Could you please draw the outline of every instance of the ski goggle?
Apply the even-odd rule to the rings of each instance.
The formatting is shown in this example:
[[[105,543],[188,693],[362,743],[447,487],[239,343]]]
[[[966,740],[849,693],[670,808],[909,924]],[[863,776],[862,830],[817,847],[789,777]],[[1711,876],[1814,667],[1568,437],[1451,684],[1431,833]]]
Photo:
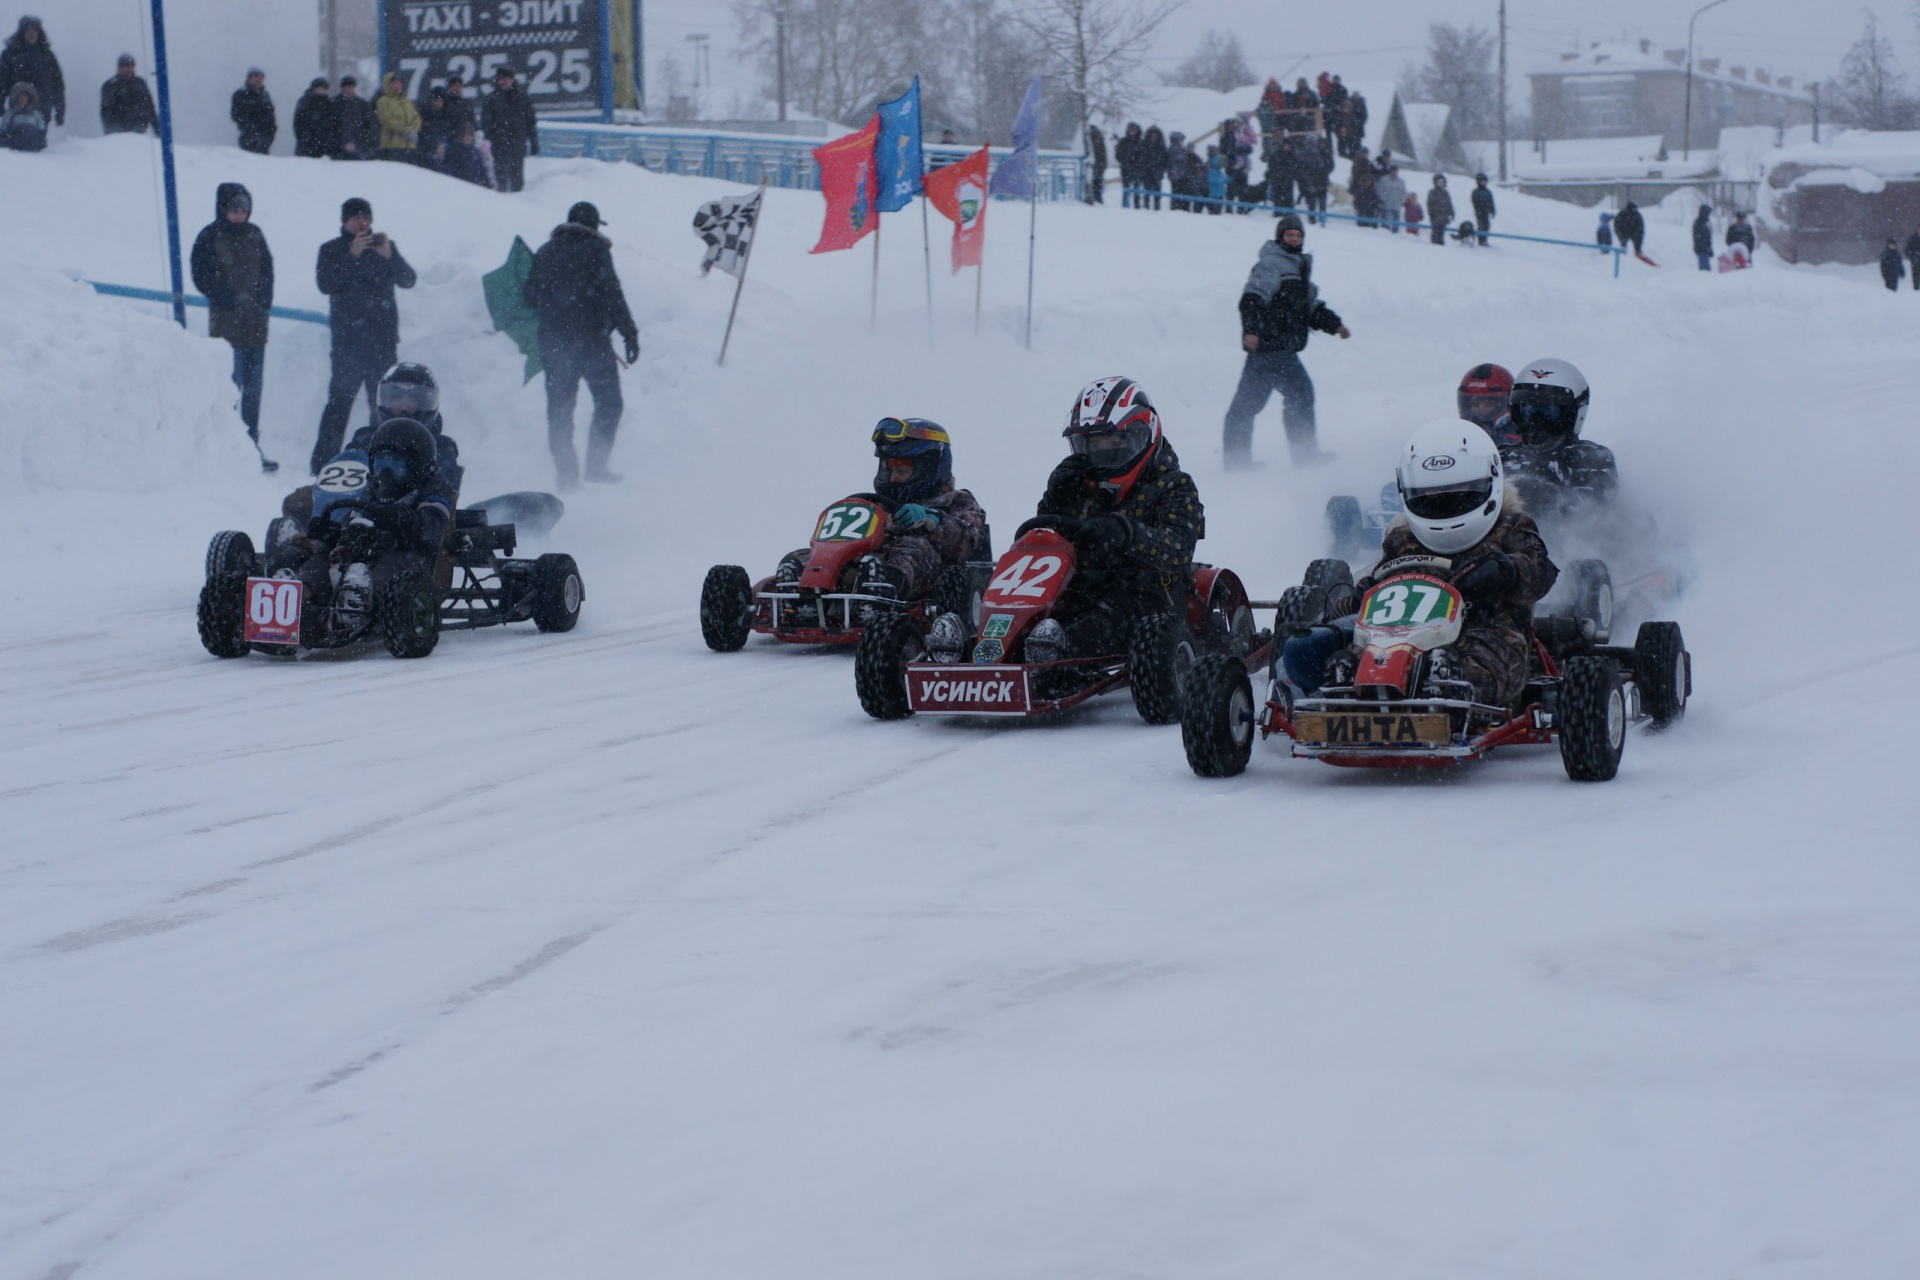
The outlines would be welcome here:
[[[1522,436],[1531,444],[1549,443],[1572,435],[1583,397],[1576,397],[1569,389],[1543,386],[1519,386],[1510,395],[1509,406],[1513,421]]]
[[[373,455],[370,461],[372,474],[376,481],[391,481],[402,487],[411,487],[416,480],[414,460],[409,456],[401,453],[380,452]]]
[[[923,420],[890,417],[881,419],[873,430],[872,439],[876,446],[887,444],[899,444],[909,440],[925,441],[940,444],[950,444],[950,438],[943,428]]]
[[[1408,492],[1402,491],[1404,506],[1410,515],[1427,520],[1450,520],[1466,516],[1491,501],[1493,480],[1489,477],[1470,484]]]
[[[438,388],[412,383],[397,383],[380,386],[378,394],[378,408],[389,417],[408,417],[421,418],[430,417],[438,411]]]
[[[1152,443],[1153,429],[1149,415],[1141,414],[1118,426],[1092,431],[1071,429],[1065,433],[1072,452],[1097,468],[1110,469],[1125,465],[1140,455]]]

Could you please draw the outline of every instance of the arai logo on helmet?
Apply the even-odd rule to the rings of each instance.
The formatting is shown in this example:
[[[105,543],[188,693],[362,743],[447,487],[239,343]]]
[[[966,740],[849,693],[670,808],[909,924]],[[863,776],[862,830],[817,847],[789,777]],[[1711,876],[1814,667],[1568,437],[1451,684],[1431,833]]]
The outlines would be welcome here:
[[[1455,459],[1449,455],[1435,455],[1427,458],[1421,464],[1423,469],[1429,471],[1439,471],[1451,468],[1455,465]]]

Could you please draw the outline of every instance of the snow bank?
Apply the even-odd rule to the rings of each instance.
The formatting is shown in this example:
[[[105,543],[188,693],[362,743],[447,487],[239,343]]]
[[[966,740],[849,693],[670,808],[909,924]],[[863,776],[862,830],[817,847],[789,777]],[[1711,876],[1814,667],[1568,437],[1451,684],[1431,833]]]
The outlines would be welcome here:
[[[150,490],[182,485],[231,482],[257,467],[236,409],[228,347],[192,337],[156,313],[97,295],[91,288],[52,268],[0,259],[0,293],[9,303],[0,313],[0,383],[7,387],[6,412],[0,416],[0,492],[63,490]]]

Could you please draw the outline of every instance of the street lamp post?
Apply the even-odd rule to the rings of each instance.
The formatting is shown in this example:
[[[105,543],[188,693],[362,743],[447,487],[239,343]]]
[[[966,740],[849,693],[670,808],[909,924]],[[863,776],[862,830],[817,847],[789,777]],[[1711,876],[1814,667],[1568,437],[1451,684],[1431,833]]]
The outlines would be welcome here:
[[[1711,0],[1693,12],[1689,24],[1683,128],[1683,159],[1690,159],[1691,109],[1691,98],[1693,67],[1694,28],[1699,16],[1708,10],[1726,2],[1726,0]]]

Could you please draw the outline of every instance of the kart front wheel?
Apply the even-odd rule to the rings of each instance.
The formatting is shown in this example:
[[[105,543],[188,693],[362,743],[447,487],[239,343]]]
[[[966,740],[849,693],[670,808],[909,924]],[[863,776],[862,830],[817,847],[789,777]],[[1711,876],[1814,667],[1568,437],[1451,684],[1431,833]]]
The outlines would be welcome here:
[[[196,614],[198,633],[203,646],[212,656],[225,659],[245,657],[250,648],[244,637],[247,571],[243,570],[226,570],[209,575],[200,593]]]
[[[252,574],[258,572],[259,564],[251,538],[243,531],[227,530],[214,535],[209,544],[205,559],[205,579],[210,581],[220,574],[230,572]]]
[[[855,675],[856,691],[862,707],[871,717],[882,720],[898,720],[911,715],[906,676],[906,666],[924,650],[920,633],[910,620],[900,613],[879,613],[863,627],[855,652]]]
[[[1198,656],[1196,644],[1182,620],[1171,614],[1150,614],[1136,622],[1128,646],[1129,680],[1134,706],[1147,724],[1171,724],[1181,719],[1187,683]]]
[[[1181,719],[1183,745],[1192,771],[1202,777],[1235,777],[1244,771],[1250,758],[1255,728],[1252,686],[1243,664],[1237,657],[1215,654],[1201,659],[1188,677],[1185,704]]]
[[[976,579],[964,566],[954,565],[944,568],[934,587],[933,602],[940,613],[957,613],[967,625],[970,635],[978,630],[982,613],[983,589]]]
[[[1614,779],[1623,753],[1627,723],[1626,693],[1614,662],[1609,658],[1582,656],[1570,659],[1564,667],[1559,685],[1556,718],[1563,764],[1570,779],[1577,781],[1604,781]]]
[[[709,569],[702,587],[699,615],[702,635],[707,647],[717,652],[734,652],[743,648],[751,632],[754,604],[752,588],[745,569],[734,565],[716,565]]]
[[[584,596],[584,589],[580,574],[572,557],[564,554],[548,553],[536,558],[533,575],[533,619],[540,632],[564,632],[572,630],[577,623]]]
[[[1691,691],[1690,656],[1685,647],[1679,624],[1672,622],[1647,621],[1640,624],[1634,646],[1635,679],[1645,708],[1657,727],[1682,717]]]
[[[424,568],[414,568],[398,573],[385,586],[378,601],[379,621],[383,640],[389,652],[396,658],[411,659],[428,656],[436,647],[439,634],[439,613],[440,593],[430,572]]]

